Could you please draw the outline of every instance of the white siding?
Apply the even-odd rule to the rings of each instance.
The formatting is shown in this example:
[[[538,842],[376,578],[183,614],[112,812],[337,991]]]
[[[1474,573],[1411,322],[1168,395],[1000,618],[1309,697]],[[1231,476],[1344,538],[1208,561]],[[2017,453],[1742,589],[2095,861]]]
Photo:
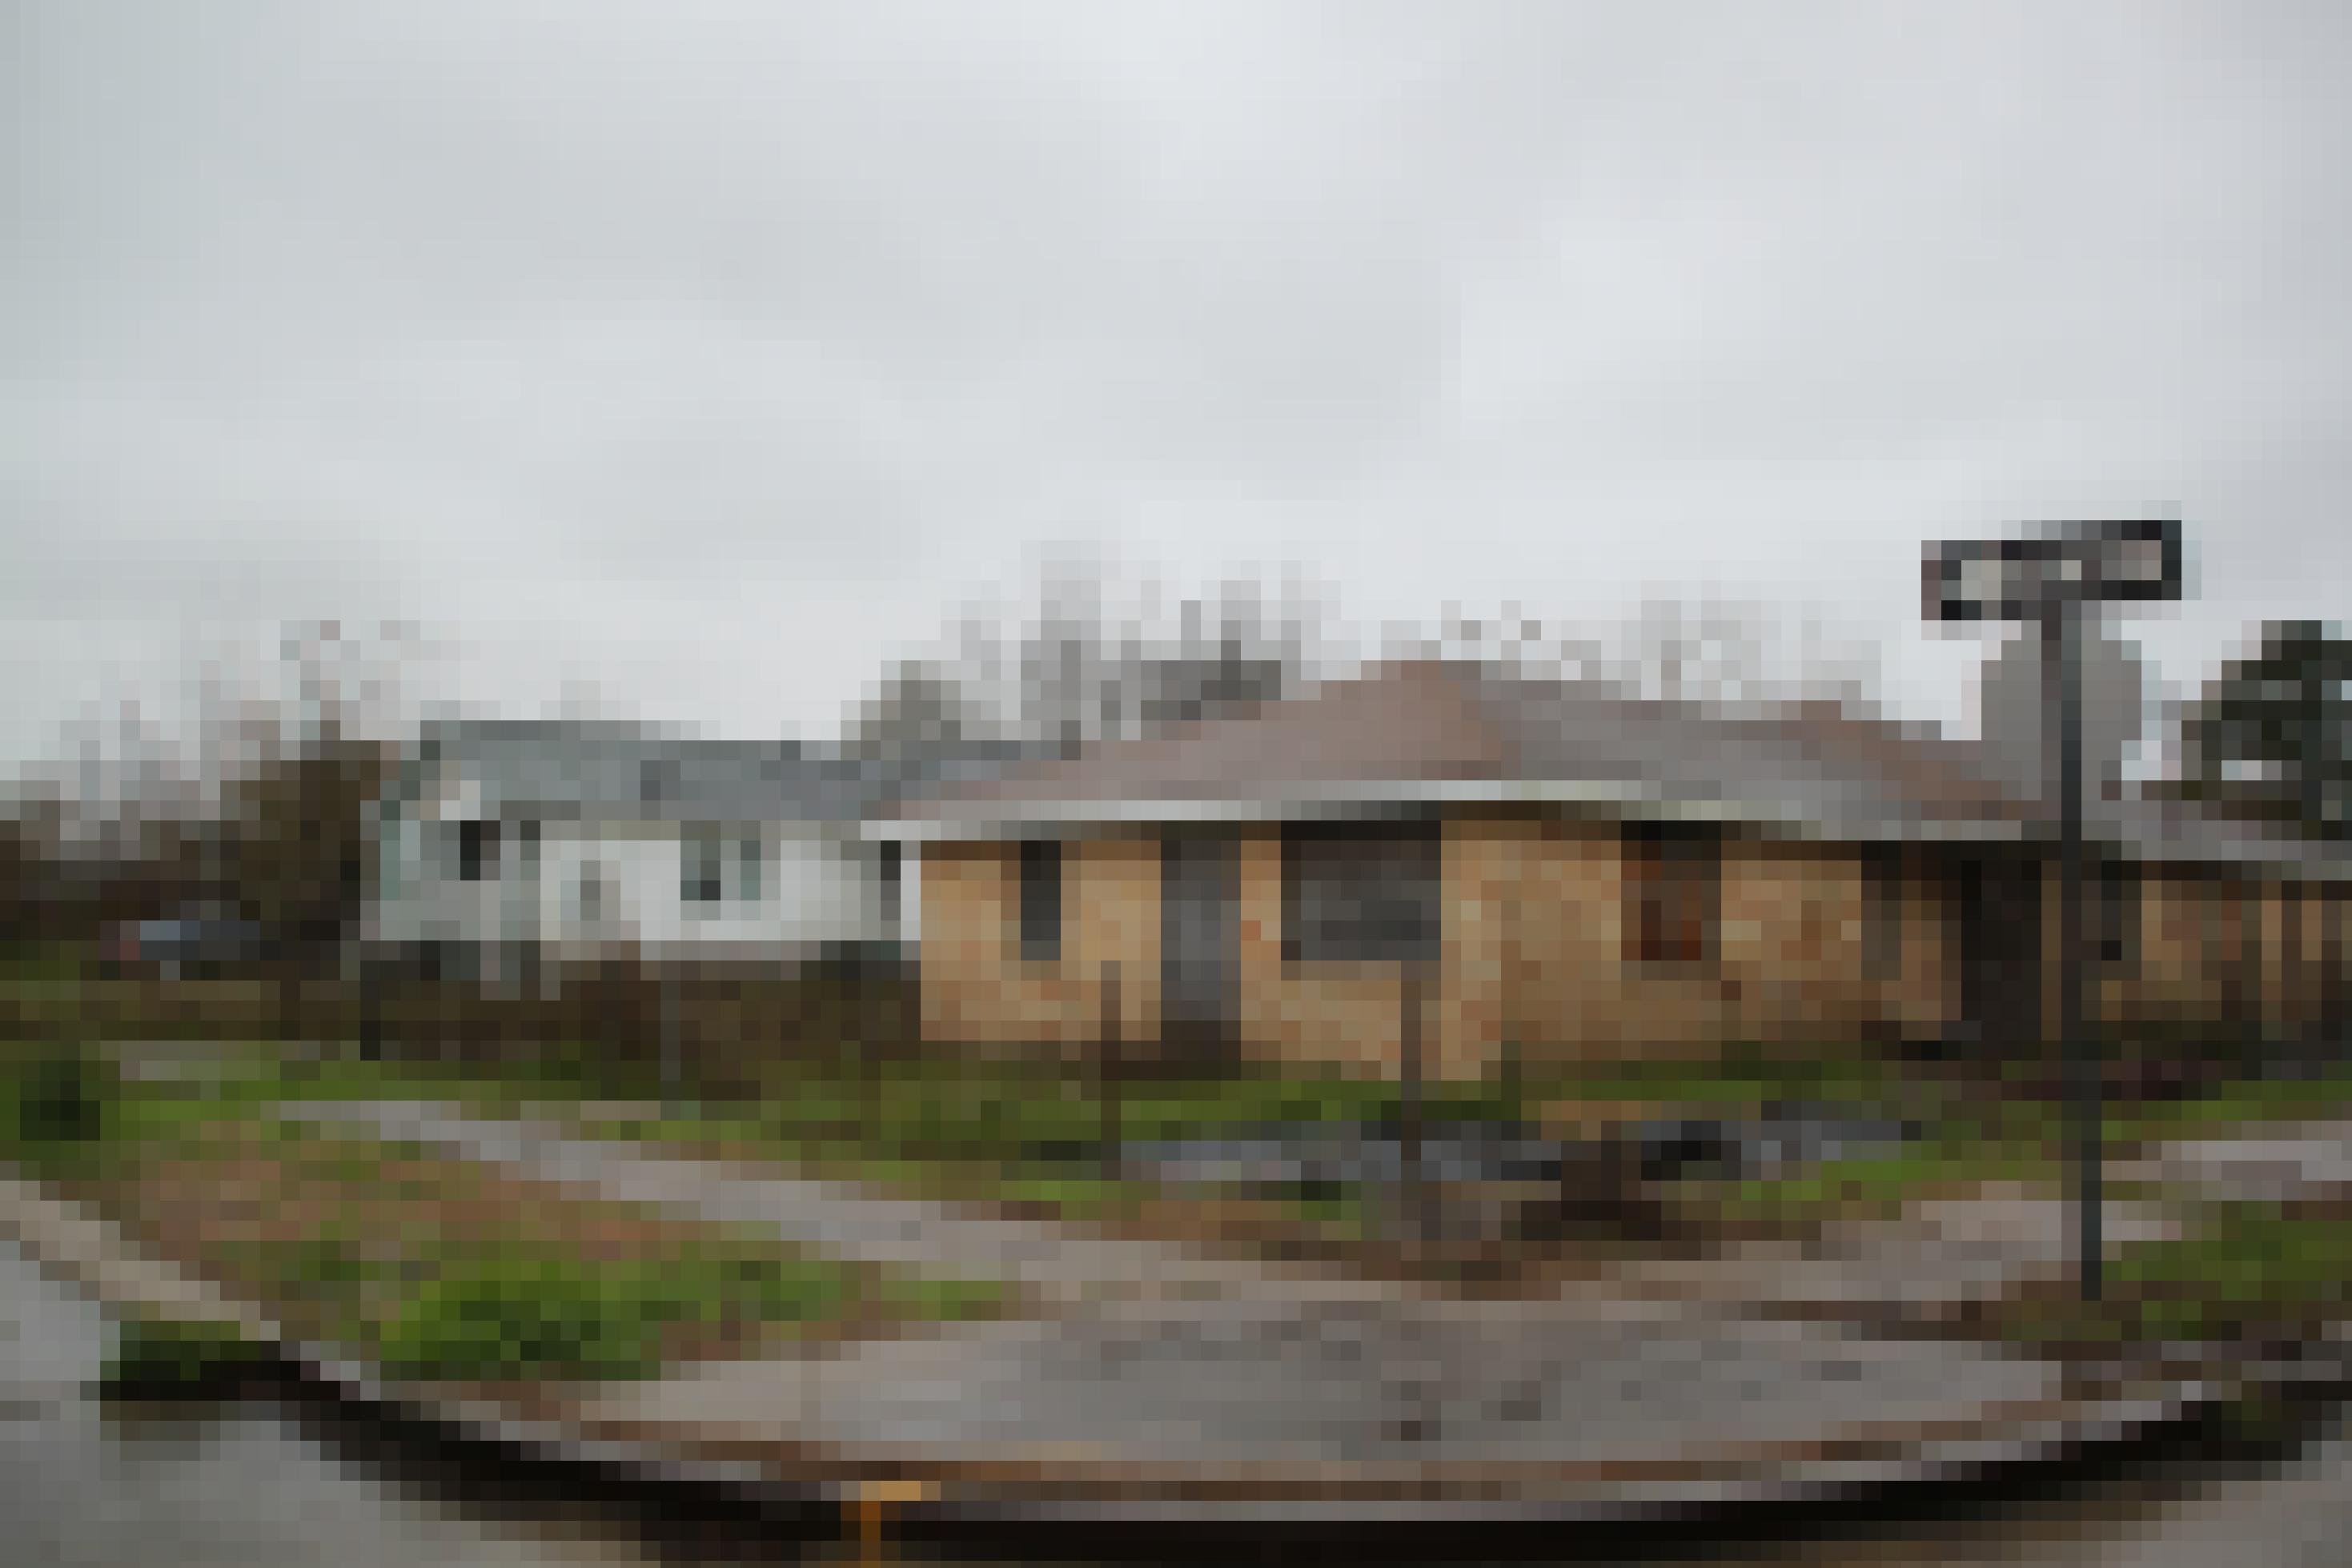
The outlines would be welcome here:
[[[380,938],[393,943],[473,940],[497,927],[501,906],[510,891],[500,879],[464,882],[450,874],[435,854],[434,836],[440,827],[437,821],[404,819],[388,836],[394,868],[386,880],[390,891],[378,906],[376,927]],[[509,870],[507,848],[502,845],[498,869],[502,874]]]
[[[483,798],[474,780],[454,771],[432,781],[422,800],[391,823],[381,842],[387,864],[369,927],[383,942],[547,943],[575,949],[638,943],[658,951],[781,952],[830,944],[899,941],[919,917],[919,871],[909,847],[898,923],[886,921],[881,843],[866,841],[853,823],[829,828],[798,822],[721,827],[732,856],[736,840],[755,835],[762,845],[756,898],[708,904],[686,901],[681,885],[688,827],[667,821],[548,822],[541,825],[535,856],[525,854],[520,823],[504,823],[492,873],[477,882],[462,882],[440,850],[443,827],[478,813]],[[602,887],[601,919],[583,908],[583,883]]]
[[[686,830],[674,823],[544,824],[533,873],[515,839],[501,844],[494,877],[475,883],[457,881],[429,854],[428,826],[408,822],[395,837],[396,873],[376,924],[383,941],[544,941],[572,947],[640,944],[658,951],[758,953],[824,944],[893,940],[898,935],[886,924],[878,847],[843,834],[794,825],[726,830],[729,839],[757,835],[762,847],[757,900],[695,904],[683,897]],[[602,896],[583,900],[593,886]]]

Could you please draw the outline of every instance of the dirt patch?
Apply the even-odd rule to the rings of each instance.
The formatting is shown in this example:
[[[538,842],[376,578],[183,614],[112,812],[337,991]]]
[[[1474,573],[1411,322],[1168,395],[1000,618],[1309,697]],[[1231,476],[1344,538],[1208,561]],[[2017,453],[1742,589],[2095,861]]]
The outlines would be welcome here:
[[[690,1259],[706,1272],[806,1263],[812,1255],[758,1234],[630,1204],[585,1197],[557,1185],[453,1157],[425,1156],[350,1135],[272,1139],[241,1129],[216,1133],[194,1148],[155,1156],[105,1181],[82,1184],[76,1196],[106,1212],[149,1254],[268,1312],[296,1335],[333,1341],[385,1320],[415,1289],[456,1261],[508,1257],[552,1258],[594,1269],[670,1270]],[[839,1309],[788,1323],[735,1305],[665,1325],[658,1339],[664,1362],[748,1355],[790,1343],[814,1346],[895,1333],[927,1315],[896,1290],[890,1270],[845,1263]]]

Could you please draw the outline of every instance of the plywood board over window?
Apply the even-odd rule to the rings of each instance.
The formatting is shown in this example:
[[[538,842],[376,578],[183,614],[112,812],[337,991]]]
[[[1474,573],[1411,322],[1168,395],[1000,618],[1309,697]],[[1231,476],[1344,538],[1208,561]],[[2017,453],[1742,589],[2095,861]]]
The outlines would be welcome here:
[[[1386,962],[1434,960],[1442,940],[1442,835],[1436,821],[1391,822],[1292,824],[1283,833],[1284,956],[1292,962]]]
[[[1904,946],[1906,860],[1901,845],[1874,843],[1864,848],[1863,862],[1864,890],[1864,963],[1866,975],[1873,979],[1887,979],[1901,974]]]
[[[1719,833],[1703,825],[1643,823],[1630,826],[1626,834],[1627,960],[1654,965],[1696,964],[1711,960],[1716,955],[1721,896],[1721,846]]]
[[[1061,956],[1064,892],[1064,845],[1059,840],[1026,840],[1020,845],[1019,910],[1020,947],[1023,958],[1029,961],[1054,961]]]

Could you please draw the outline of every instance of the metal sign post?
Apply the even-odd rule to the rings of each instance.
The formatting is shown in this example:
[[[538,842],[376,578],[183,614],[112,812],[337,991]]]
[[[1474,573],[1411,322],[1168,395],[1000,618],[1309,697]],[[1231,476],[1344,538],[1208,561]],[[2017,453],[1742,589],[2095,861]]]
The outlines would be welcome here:
[[[2084,853],[2082,808],[2081,662],[2082,603],[2062,597],[2044,607],[2040,619],[2046,671],[2053,672],[2056,687],[2056,763],[2060,820],[2059,1034],[2066,1067],[2076,1196],[2080,1286],[2084,1300],[2099,1300],[2103,1285],[2103,1055],[2084,1019],[2083,991],[2086,956],[2083,944]]]
[[[1100,1119],[1100,1159],[1102,1178],[1107,1182],[1117,1182],[1122,1170],[1121,1061],[1120,967],[1115,962],[1104,965],[1101,982],[1101,1019],[1097,1040],[1097,1089]]]
[[[1417,1244],[1428,1238],[1428,1198],[1424,1164],[1423,970],[1420,960],[1407,962],[1402,977],[1400,1024],[1401,1067],[1399,1140],[1401,1209],[1407,1234]]]
[[[2072,1137],[2080,1288],[2084,1300],[2098,1300],[2103,1289],[2102,1192],[2102,1064],[2095,1039],[2083,1019],[2083,771],[2081,706],[2082,617],[2091,603],[2170,601],[2182,595],[2180,525],[2173,519],[2069,524],[2039,538],[1930,543],[1924,552],[1923,614],[1933,622],[2032,621],[2041,634],[2057,746],[2042,758],[2045,771],[2054,763],[2060,885],[2058,963],[2059,1045],[2066,1063]]]

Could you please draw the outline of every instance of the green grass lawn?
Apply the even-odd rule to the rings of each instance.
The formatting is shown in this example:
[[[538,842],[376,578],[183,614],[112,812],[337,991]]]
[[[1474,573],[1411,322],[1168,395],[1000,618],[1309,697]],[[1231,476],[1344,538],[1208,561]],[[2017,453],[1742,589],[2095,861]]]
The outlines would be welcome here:
[[[1065,1066],[927,1058],[871,1070],[819,1056],[772,1072],[758,1100],[719,1100],[586,1124],[597,1134],[734,1149],[940,1196],[1020,1201],[1076,1217],[1117,1215],[1151,1196],[1137,1184],[1102,1179],[1102,1112],[1088,1074]],[[1848,1048],[1817,1051],[1734,1050],[1710,1061],[1614,1061],[1528,1072],[1516,1085],[1432,1085],[1424,1107],[1429,1119],[1532,1121],[1577,1102],[1744,1112],[1778,1099],[1823,1102],[1905,1117],[1927,1129],[1923,1141],[1896,1154],[1765,1182],[1685,1184],[1685,1200],[1716,1204],[1726,1218],[1802,1225],[1840,1214],[1889,1212],[1916,1192],[1977,1180],[2054,1180],[2065,1146],[2064,1109]],[[209,1084],[142,1088],[125,1114],[146,1138],[220,1118],[265,1116],[273,1102],[293,1098],[440,1097],[492,1115],[546,1109],[567,1115],[610,1096],[590,1046],[556,1046],[533,1063],[489,1069],[415,1060],[363,1063],[347,1048],[309,1063],[288,1060],[268,1041],[222,1046],[229,1069]],[[1398,1086],[1326,1073],[1252,1071],[1204,1082],[1129,1082],[1123,1087],[1118,1124],[1126,1142],[1208,1136],[1269,1123],[1339,1123],[1395,1115]],[[2105,1127],[2112,1152],[2149,1138],[2221,1130],[2245,1123],[2352,1111],[2352,1069],[2317,1082],[2236,1082],[2190,1102],[2109,1108]],[[1349,1214],[1361,1207],[1360,1196],[1334,1199]],[[1311,1218],[1317,1206],[1300,1200],[1288,1207]]]
[[[2286,1214],[2266,1205],[2215,1204],[2195,1211],[2189,1233],[2177,1239],[2134,1243],[2118,1248],[2109,1260],[2103,1300],[2089,1303],[2069,1295],[2008,1303],[1994,1323],[2001,1336],[2023,1344],[2128,1348],[2178,1343],[2231,1345],[2253,1343],[2308,1343],[2318,1331],[2352,1314],[2352,1218],[2340,1214]]]
[[[561,1250],[519,1243],[495,1249],[445,1249],[423,1264],[420,1277],[386,1283],[385,1272],[346,1251],[341,1270],[322,1270],[316,1256],[290,1258],[285,1271],[331,1308],[335,1336],[397,1377],[432,1380],[562,1376],[615,1378],[651,1376],[666,1363],[665,1341],[678,1331],[810,1326],[842,1321],[863,1310],[935,1321],[959,1320],[1001,1311],[1011,1291],[995,1282],[909,1277],[856,1268],[822,1257],[710,1246],[670,1250],[660,1258],[597,1262]]]
[[[2249,1080],[2225,1084],[2209,1093],[2180,1101],[2120,1108],[2110,1113],[2111,1136],[2118,1143],[2220,1134],[2238,1125],[2352,1115],[2352,1066],[2345,1066],[2311,1080]]]
[[[2047,1151],[1989,1148],[1931,1143],[1881,1157],[1859,1157],[1782,1176],[1738,1180],[1693,1180],[1678,1184],[1678,1194],[1688,1213],[1733,1222],[1804,1228],[1832,1219],[1895,1218],[1910,1203],[1940,1190],[1958,1190],[1987,1182],[2055,1183],[2063,1167]]]
[[[856,1333],[873,1322],[962,1319],[1004,1311],[1015,1293],[999,1281],[930,1277],[845,1262],[751,1233],[563,1192],[431,1151],[295,1124],[279,1113],[286,1100],[319,1087],[256,1052],[235,1056],[202,1085],[122,1080],[103,1053],[46,1044],[0,1054],[0,1104],[7,1133],[0,1155],[105,1211],[177,1265],[230,1283],[232,1292],[406,1379],[647,1376],[697,1338],[739,1351],[770,1330]],[[117,1381],[127,1386],[198,1379],[225,1349],[160,1324],[130,1337]],[[353,1092],[403,1086],[373,1073],[328,1074],[334,1089]]]

